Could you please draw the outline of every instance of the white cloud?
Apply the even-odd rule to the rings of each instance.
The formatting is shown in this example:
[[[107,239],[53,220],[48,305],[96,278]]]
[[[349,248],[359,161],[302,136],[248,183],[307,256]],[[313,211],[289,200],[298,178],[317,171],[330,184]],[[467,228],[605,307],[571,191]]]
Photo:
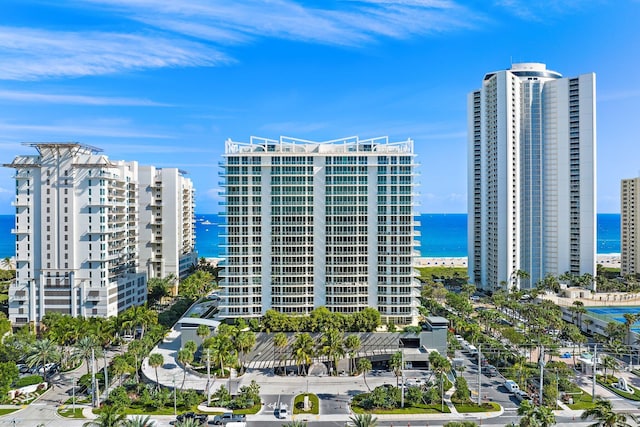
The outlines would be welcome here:
[[[96,32],[66,32],[30,29],[4,26],[0,28],[0,79],[15,80],[33,80],[51,77],[69,77],[106,74],[127,70],[168,67],[213,65],[230,62],[227,57],[211,47],[198,43],[158,34],[131,34]]]
[[[79,136],[130,138],[143,138],[168,139],[173,137],[168,135],[149,132],[138,131],[130,128],[115,124],[111,125],[102,122],[79,124],[68,124],[64,123],[54,124],[43,124],[43,125],[7,123],[0,122],[0,132],[9,133],[15,133],[16,137],[21,140],[30,139],[38,139],[44,137],[50,138],[53,134],[58,138],[67,138],[73,141]]]
[[[164,104],[145,99],[94,96],[80,95],[65,95],[5,90],[0,90],[0,100],[7,100],[15,102],[38,103],[68,104],[79,105],[110,106],[169,106],[168,104]]]

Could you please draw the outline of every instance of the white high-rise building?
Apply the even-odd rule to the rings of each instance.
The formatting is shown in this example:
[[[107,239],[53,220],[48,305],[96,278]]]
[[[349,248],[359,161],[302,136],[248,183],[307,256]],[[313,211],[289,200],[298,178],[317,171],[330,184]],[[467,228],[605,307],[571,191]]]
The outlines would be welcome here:
[[[419,287],[413,268],[417,245],[414,217],[414,190],[415,162],[412,141],[390,142],[387,137],[363,140],[354,137],[325,142],[314,142],[284,137],[274,140],[252,137],[249,143],[226,141],[223,167],[226,226],[226,252],[221,284],[223,291],[220,306],[222,317],[259,317],[269,309],[290,314],[309,314],[314,308],[325,306],[334,312],[351,313],[370,307],[377,308],[384,320],[406,325],[417,318]]]
[[[146,300],[148,255],[141,253],[140,232],[154,226],[141,220],[140,212],[153,208],[141,203],[140,187],[138,162],[112,161],[97,148],[77,143],[33,143],[28,145],[37,149],[38,155],[17,156],[8,166],[16,170],[15,228],[13,232],[16,236],[16,281],[9,289],[9,317],[15,326],[39,322],[46,313],[55,312],[77,316],[113,316],[129,307],[143,304]],[[164,212],[163,220],[176,216],[173,212]]]
[[[591,73],[568,79],[538,63],[517,63],[508,70],[493,72],[484,76],[481,89],[468,95],[468,250],[470,279],[477,287],[489,290],[515,286],[528,289],[548,275],[595,273],[596,235],[596,134],[595,75]],[[518,278],[518,271],[527,273],[529,278]]]
[[[640,218],[640,178],[632,178],[621,180],[621,275],[636,274],[640,273],[640,240],[639,236]]]
[[[146,262],[142,266],[147,273],[149,278],[164,278],[172,275],[178,278],[183,278],[192,266],[197,263],[197,252],[195,251],[194,204],[195,191],[191,180],[185,176],[186,172],[173,168],[156,168],[152,166],[139,166],[140,198],[140,220],[145,226],[140,228],[140,256]]]

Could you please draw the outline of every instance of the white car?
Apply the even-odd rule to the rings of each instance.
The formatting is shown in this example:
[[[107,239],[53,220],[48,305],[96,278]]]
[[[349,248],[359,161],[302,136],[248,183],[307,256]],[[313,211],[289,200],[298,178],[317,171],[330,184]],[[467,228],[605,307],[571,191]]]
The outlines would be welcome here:
[[[280,419],[285,419],[288,415],[288,411],[285,405],[281,404],[281,405],[277,413],[277,417]]]

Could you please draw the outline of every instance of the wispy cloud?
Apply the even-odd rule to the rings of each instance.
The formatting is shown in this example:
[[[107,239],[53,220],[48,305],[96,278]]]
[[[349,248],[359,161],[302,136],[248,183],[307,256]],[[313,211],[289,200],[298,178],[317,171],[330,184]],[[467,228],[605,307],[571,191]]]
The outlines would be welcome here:
[[[169,106],[169,104],[160,103],[145,99],[114,97],[91,96],[83,95],[65,95],[45,93],[41,93],[18,91],[0,90],[0,100],[6,100],[14,102],[37,103],[65,104],[82,105],[107,106],[143,106],[162,107]]]
[[[129,28],[132,20],[138,23],[137,33],[83,31],[59,31],[13,27],[0,27],[0,79],[21,80],[108,74],[122,71],[169,67],[214,66],[230,63],[232,59],[222,52],[237,44],[244,44],[266,38],[274,38],[340,46],[360,46],[384,38],[402,39],[475,27],[485,20],[483,13],[474,11],[451,0],[366,0],[320,3],[313,7],[296,0],[241,0],[225,2],[213,2],[209,0],[82,0],[69,5],[63,3],[60,7],[77,7],[81,5],[90,10],[97,9],[101,15],[116,19],[119,28]]]
[[[602,102],[623,100],[627,99],[640,97],[640,90],[627,90],[623,91],[617,91],[615,92],[611,91],[602,93],[597,96],[597,101]]]
[[[318,131],[329,127],[328,123],[313,123],[291,122],[281,122],[277,123],[271,123],[262,125],[259,129],[266,132],[281,134],[303,134]]]
[[[123,126],[115,123],[111,125],[107,123],[98,122],[94,123],[76,124],[63,123],[51,124],[33,124],[0,122],[0,132],[9,133],[15,133],[18,138],[22,140],[30,138],[38,138],[47,137],[66,138],[72,140],[76,140],[79,136],[102,137],[125,138],[138,138],[169,139],[174,137],[169,135],[150,132],[145,132]]]
[[[495,0],[494,2],[497,6],[505,9],[514,15],[522,19],[536,21],[546,20],[550,17],[574,13],[578,10],[586,7],[590,7],[602,1],[598,0],[565,0],[561,1],[553,0],[538,0],[533,2],[528,0]]]
[[[156,33],[138,34],[130,34],[95,32],[65,32],[2,26],[0,30],[0,79],[15,80],[33,80],[50,77],[69,77],[106,74],[120,71],[151,68],[212,65],[230,62],[229,58],[212,47],[195,42]]]

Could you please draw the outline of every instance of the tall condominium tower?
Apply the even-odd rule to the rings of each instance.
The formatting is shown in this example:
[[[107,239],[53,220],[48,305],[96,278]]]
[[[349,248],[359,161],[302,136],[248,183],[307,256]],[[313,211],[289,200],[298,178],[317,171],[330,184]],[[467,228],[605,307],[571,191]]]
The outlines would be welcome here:
[[[632,178],[621,180],[621,272],[623,275],[640,273],[640,239],[637,231],[640,226],[640,187],[640,178]]]
[[[547,275],[595,273],[596,138],[595,113],[595,75],[591,73],[568,79],[538,63],[519,63],[504,71],[493,72],[484,76],[481,89],[468,94],[468,240],[469,276],[476,286],[488,290],[509,287],[530,288]],[[529,277],[524,277],[518,272],[526,272]]]
[[[141,191],[146,192],[147,188],[140,185],[138,162],[111,161],[96,148],[76,143],[37,143],[28,145],[37,149],[38,155],[17,156],[8,167],[15,168],[16,192],[15,206],[16,264],[16,281],[9,289],[9,317],[15,326],[39,322],[46,313],[55,312],[77,316],[113,316],[129,307],[142,304],[146,301],[147,265],[152,262],[150,254],[143,254],[139,236],[141,231],[154,227],[153,223],[141,221],[140,213],[154,208],[141,202]],[[175,212],[164,212],[163,221],[175,217]]]
[[[417,315],[418,284],[413,269],[415,255],[414,190],[415,166],[412,141],[390,142],[387,137],[363,140],[354,137],[325,142],[314,142],[284,137],[274,140],[251,137],[249,144],[227,140],[223,164],[226,234],[225,269],[221,272],[223,292],[220,308],[223,317],[257,317],[272,309],[289,314],[307,314],[315,308],[325,306],[334,312],[351,313],[373,306],[380,312],[383,320],[403,324],[411,323]]]
[[[140,220],[143,225],[140,229],[140,255],[145,264],[141,265],[145,270],[149,278],[164,278],[172,274],[177,278],[183,278],[188,272],[191,266],[197,263],[197,252],[195,252],[194,203],[194,189],[191,180],[185,176],[186,172],[173,168],[167,168],[159,169],[152,166],[139,166],[140,198]]]

